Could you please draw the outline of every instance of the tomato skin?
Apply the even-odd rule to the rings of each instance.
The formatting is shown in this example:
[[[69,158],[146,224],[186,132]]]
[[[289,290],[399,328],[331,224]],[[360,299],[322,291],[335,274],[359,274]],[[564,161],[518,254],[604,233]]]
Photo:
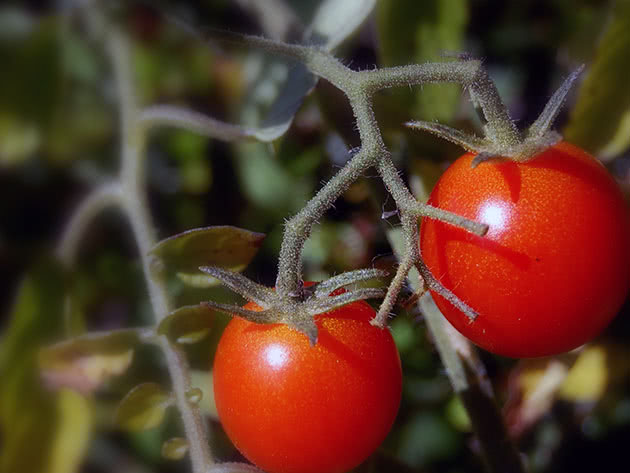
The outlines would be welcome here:
[[[511,357],[534,357],[558,354],[580,346],[601,332],[617,313],[626,296],[630,281],[630,232],[627,207],[619,188],[603,166],[587,153],[568,143],[562,141],[525,164],[507,161],[483,163],[473,169],[469,166],[474,154],[465,154],[446,170],[431,193],[429,204],[490,225],[488,235],[480,237],[436,220],[424,219],[421,225],[421,250],[424,260],[434,276],[447,288],[480,314],[473,322],[440,295],[432,293],[438,307],[455,328],[476,344],[493,353]]]
[[[376,313],[362,300],[315,317],[319,332],[317,345],[311,346],[305,335],[281,324],[259,325],[235,316],[227,326],[218,345],[213,368],[213,378],[216,406],[223,426],[227,434],[244,456],[268,473],[342,473],[361,463],[378,447],[392,426],[400,403],[402,384],[400,360],[391,333],[386,329],[380,329],[369,324]],[[244,307],[259,311],[257,305],[250,303]]]

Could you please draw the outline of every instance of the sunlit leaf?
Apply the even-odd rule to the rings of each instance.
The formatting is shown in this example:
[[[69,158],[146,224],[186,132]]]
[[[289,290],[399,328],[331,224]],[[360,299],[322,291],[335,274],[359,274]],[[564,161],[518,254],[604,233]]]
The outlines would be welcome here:
[[[440,55],[445,52],[460,52],[468,23],[468,8],[466,0],[432,0],[420,2],[413,0],[383,0],[378,3],[376,19],[378,27],[381,60],[384,65],[392,66],[441,60]],[[454,85],[429,85],[409,91],[402,90],[394,92],[408,110],[410,101],[415,104],[412,116],[429,120],[448,121],[452,119],[461,95],[461,87]]]
[[[202,305],[184,306],[174,311],[161,321],[158,327],[157,332],[162,335],[166,335],[172,342],[183,344],[190,344],[198,342],[207,336],[212,325],[213,319],[213,311],[206,306]]]
[[[459,396],[453,396],[446,406],[446,416],[450,423],[460,431],[469,432],[472,428],[470,418],[466,409]]]
[[[504,409],[507,426],[512,436],[519,436],[537,422],[551,407],[556,398],[559,391],[566,378],[573,356],[568,356],[564,358],[546,358],[522,360],[511,376],[509,397]]]
[[[588,346],[582,351],[569,371],[565,380],[558,394],[559,398],[574,402],[597,402],[602,398],[611,383],[625,378],[630,372],[630,352],[627,347],[610,343],[596,343]]]
[[[213,226],[186,231],[161,241],[151,250],[152,254],[162,259],[170,269],[180,272],[197,273],[200,266],[217,266],[233,270],[241,270],[252,260],[266,235],[231,226]]]
[[[43,388],[37,364],[37,355],[41,346],[60,336],[63,325],[63,307],[66,278],[62,271],[53,263],[42,263],[32,270],[21,284],[9,315],[8,324],[0,345],[0,429],[0,472],[38,473],[71,473],[77,471],[83,457],[92,422],[86,399],[71,391],[49,392]],[[33,454],[33,446],[37,446],[37,454]]]
[[[164,442],[161,452],[163,457],[170,460],[178,460],[184,457],[188,451],[189,445],[187,440],[183,438],[177,437],[168,440]]]
[[[138,431],[150,429],[156,427],[161,424],[164,418],[166,409],[172,404],[172,398],[158,384],[152,383],[144,383],[137,386],[130,391],[121,402],[116,413],[116,421],[118,425],[126,430],[133,431]]]
[[[630,121],[627,117],[630,112],[630,68],[627,67],[628,55],[630,48],[630,0],[621,0],[616,2],[613,16],[599,44],[593,61],[587,69],[586,76],[579,90],[578,99],[564,133],[567,140],[601,156],[611,157],[625,151],[630,145]]]
[[[51,447],[51,457],[49,461],[49,473],[65,473],[77,471],[81,465],[84,453],[88,447],[93,419],[90,403],[81,395],[71,390],[62,389],[57,396],[57,412],[58,426]]]
[[[39,354],[39,362],[45,382],[51,387],[58,388],[63,386],[70,387],[84,393],[92,392],[112,376],[123,374],[131,363],[133,356],[133,348],[144,339],[150,336],[151,331],[146,330],[124,329],[108,332],[87,334],[76,338],[64,341],[42,349]]]

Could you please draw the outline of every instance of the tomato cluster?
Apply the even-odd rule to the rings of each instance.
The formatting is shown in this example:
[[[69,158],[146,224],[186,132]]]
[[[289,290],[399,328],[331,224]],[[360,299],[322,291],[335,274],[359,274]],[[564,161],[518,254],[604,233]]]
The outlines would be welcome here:
[[[627,206],[616,183],[601,164],[582,150],[562,141],[524,164],[506,160],[485,162],[471,169],[472,154],[463,155],[441,176],[430,196],[429,204],[489,225],[488,234],[481,237],[436,220],[425,219],[421,226],[421,254],[432,273],[443,285],[480,314],[473,322],[439,294],[432,293],[443,314],[461,333],[478,345],[494,353],[512,357],[537,357],[565,352],[586,342],[599,333],[617,313],[626,296],[630,282],[630,236]]]
[[[402,377],[399,356],[390,331],[369,325],[375,313],[369,304],[362,301],[349,304],[336,310],[316,316],[318,343],[312,347],[305,335],[283,324],[259,325],[235,316],[224,331],[215,356],[213,375],[216,406],[225,431],[242,454],[268,473],[342,473],[359,464],[377,448],[391,427],[397,412],[401,396]],[[258,306],[250,302],[245,308],[259,310]]]
[[[597,335],[618,312],[630,286],[630,226],[627,207],[619,188],[603,166],[582,150],[562,141],[525,163],[499,159],[472,167],[473,153],[462,156],[443,174],[431,194],[428,204],[488,225],[488,233],[482,237],[437,220],[423,220],[420,237],[422,258],[439,282],[479,314],[474,321],[434,291],[436,304],[454,327],[479,346],[497,354],[514,357],[533,357],[557,354],[579,346]],[[244,456],[269,473],[342,473],[361,463],[383,440],[395,419],[401,396],[402,377],[399,357],[390,332],[370,325],[376,312],[363,300],[315,317],[319,335],[317,344],[312,347],[305,335],[283,324],[256,324],[235,316],[224,331],[215,356],[213,371],[216,406],[224,429]],[[261,310],[256,304],[248,303],[246,309]]]

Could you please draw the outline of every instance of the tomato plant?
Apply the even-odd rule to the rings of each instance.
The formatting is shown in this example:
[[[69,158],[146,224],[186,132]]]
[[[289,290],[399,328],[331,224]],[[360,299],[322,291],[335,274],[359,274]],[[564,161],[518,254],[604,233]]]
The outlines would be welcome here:
[[[383,440],[395,419],[401,396],[402,377],[399,356],[390,331],[372,326],[369,322],[375,315],[374,310],[362,300],[315,317],[319,333],[317,345],[311,345],[305,335],[282,324],[256,324],[235,316],[224,331],[215,356],[213,378],[216,406],[224,429],[237,448],[251,461],[265,471],[276,473],[341,473],[356,466],[369,456]],[[256,304],[249,303],[244,308],[261,310]]]
[[[437,304],[445,316],[461,333],[480,346],[494,353],[514,357],[531,357],[551,355],[570,350],[590,340],[608,324],[620,308],[629,287],[629,236],[628,211],[620,190],[602,165],[582,150],[563,141],[527,162],[491,161],[471,169],[472,153],[461,156],[440,178],[430,196],[429,204],[487,224],[489,228],[487,235],[480,237],[439,221],[424,219],[421,228],[421,249],[424,260],[435,277],[448,289],[478,312],[478,318],[472,321],[441,296],[433,293]]]

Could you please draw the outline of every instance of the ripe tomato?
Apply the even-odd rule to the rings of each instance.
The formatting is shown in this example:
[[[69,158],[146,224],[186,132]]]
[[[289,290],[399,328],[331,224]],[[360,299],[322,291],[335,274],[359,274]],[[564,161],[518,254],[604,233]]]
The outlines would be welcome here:
[[[333,311],[315,317],[319,332],[317,345],[311,346],[305,335],[282,324],[265,325],[255,324],[236,316],[230,321],[220,340],[214,361],[213,378],[216,405],[221,422],[227,434],[244,456],[268,473],[341,473],[359,464],[377,448],[391,428],[400,403],[402,378],[399,356],[390,332],[368,324],[376,312],[366,303],[362,301],[349,304]],[[261,310],[256,304],[250,303],[244,307],[254,310]]]
[[[467,153],[448,168],[431,193],[429,204],[489,225],[489,231],[484,238],[435,220],[424,219],[421,226],[421,253],[431,272],[442,284],[480,314],[473,322],[438,294],[433,294],[438,307],[455,328],[476,344],[496,354],[513,357],[538,357],[565,352],[586,342],[602,331],[616,314],[625,298],[629,285],[629,235],[628,210],[618,186],[602,165],[591,156],[575,146],[561,141],[525,164],[506,161],[483,163],[473,169],[469,166],[474,155]]]

